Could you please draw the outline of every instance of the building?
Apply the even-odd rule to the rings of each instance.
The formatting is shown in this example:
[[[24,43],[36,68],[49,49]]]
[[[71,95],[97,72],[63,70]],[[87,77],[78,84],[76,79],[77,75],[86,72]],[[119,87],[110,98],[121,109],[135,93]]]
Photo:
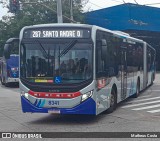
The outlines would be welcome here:
[[[157,67],[160,71],[160,60],[158,56],[160,56],[160,8],[151,7],[142,5],[127,3],[125,4],[124,4],[108,8],[98,10],[86,13],[86,23],[88,24],[97,25],[108,29],[115,30],[120,30],[128,33],[132,36],[144,40],[150,44],[155,48],[157,52],[157,58],[156,59],[157,63]]]

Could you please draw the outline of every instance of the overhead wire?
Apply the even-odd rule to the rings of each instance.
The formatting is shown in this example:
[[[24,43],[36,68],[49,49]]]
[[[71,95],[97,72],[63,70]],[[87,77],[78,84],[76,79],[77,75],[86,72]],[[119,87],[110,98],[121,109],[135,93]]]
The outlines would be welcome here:
[[[125,4],[127,3],[123,0],[123,3]]]
[[[135,3],[139,5],[137,1],[135,0],[134,1]]]
[[[103,7],[102,7],[92,2],[90,2],[90,0],[87,2],[89,3],[100,8],[105,8]],[[124,3],[122,1],[116,0],[110,0],[115,2]]]
[[[100,8],[104,8],[100,6],[89,1],[88,0],[89,3]]]

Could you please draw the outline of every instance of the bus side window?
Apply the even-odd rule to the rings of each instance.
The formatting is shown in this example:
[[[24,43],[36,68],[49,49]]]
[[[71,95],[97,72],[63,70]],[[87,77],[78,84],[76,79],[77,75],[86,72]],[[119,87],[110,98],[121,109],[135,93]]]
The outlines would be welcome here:
[[[148,47],[147,52],[147,70],[150,71],[151,63],[151,51]]]
[[[11,54],[19,54],[19,41],[14,41],[12,44]]]
[[[108,69],[109,71],[109,77],[116,76],[118,75],[119,71],[119,62],[120,64],[119,60],[120,61],[119,57],[121,41],[118,37],[110,36],[109,41],[108,39],[109,44],[108,49],[108,60],[107,58],[108,62],[106,62],[110,65],[108,65],[109,69]]]
[[[96,48],[96,63],[97,63],[96,67],[97,77],[111,77],[115,75],[118,75],[119,70],[118,65],[119,62],[117,58],[118,54],[118,49],[120,46],[121,40],[119,38],[115,37],[111,34],[98,31],[97,31]],[[101,51],[99,42],[101,39],[105,39],[107,42],[107,48],[106,57],[103,61],[101,58]]]

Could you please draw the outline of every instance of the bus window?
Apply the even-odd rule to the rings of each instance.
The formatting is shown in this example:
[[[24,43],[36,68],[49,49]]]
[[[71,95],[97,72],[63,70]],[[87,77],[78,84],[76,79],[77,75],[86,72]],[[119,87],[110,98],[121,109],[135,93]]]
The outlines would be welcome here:
[[[19,54],[19,41],[15,41],[11,44],[13,45],[11,50],[11,54]]]
[[[97,48],[96,54],[97,52],[96,57],[97,64],[96,73],[97,77],[110,77],[116,75],[118,75],[119,66],[117,65],[120,63],[118,58],[119,54],[118,54],[119,52],[118,51],[120,47],[120,43],[121,43],[120,39],[119,39],[108,33],[100,32],[102,31],[97,31],[97,36],[96,43],[97,41],[96,47],[97,45],[96,50]],[[102,60],[101,57],[101,50],[99,44],[98,44],[101,39],[105,39],[107,42],[107,49],[106,56],[105,60]]]

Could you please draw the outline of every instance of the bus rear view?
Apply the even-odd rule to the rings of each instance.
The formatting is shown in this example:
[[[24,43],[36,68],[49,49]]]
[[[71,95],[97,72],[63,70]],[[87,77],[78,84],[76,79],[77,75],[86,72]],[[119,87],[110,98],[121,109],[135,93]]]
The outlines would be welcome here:
[[[10,58],[6,60],[7,68],[7,72],[8,80],[5,81],[8,82],[19,82],[19,55],[15,54],[11,54],[13,55],[10,55]]]
[[[19,39],[17,38],[11,38],[7,40],[4,46],[4,56],[2,57],[1,64],[1,69],[0,74],[1,72],[0,78],[2,86],[3,85],[8,86],[12,83],[18,83],[19,81]]]

